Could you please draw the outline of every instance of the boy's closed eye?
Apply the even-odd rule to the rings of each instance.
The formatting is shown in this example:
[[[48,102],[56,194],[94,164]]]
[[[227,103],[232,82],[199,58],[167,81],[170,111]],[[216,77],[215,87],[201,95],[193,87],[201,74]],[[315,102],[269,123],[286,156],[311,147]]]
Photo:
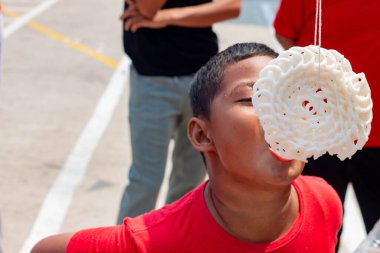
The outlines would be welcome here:
[[[225,97],[231,97],[235,103],[243,103],[243,105],[252,105],[252,100],[253,84],[255,83],[249,82],[244,82],[242,83],[237,85],[229,92],[225,94]]]

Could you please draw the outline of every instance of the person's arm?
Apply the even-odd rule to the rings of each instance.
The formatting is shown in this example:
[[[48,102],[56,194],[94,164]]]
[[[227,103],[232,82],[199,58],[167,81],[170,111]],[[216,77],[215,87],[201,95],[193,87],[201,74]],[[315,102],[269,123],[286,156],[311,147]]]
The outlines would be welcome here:
[[[127,2],[131,4],[131,3],[135,5],[141,15],[146,18],[151,19],[155,16],[159,9],[164,5],[167,0],[127,0]]]
[[[129,232],[125,229],[125,225],[120,225],[116,226],[102,227],[84,229],[73,233],[68,233],[50,236],[38,242],[32,249],[31,253],[67,253],[65,252],[74,253],[97,252],[121,252],[136,253],[135,247],[130,236]]]
[[[153,18],[152,20],[147,19],[135,12],[127,13],[121,17],[126,20],[125,29],[128,30],[135,31],[140,28],[161,28],[170,25],[197,28],[208,27],[215,23],[236,17],[240,14],[241,0],[215,0],[211,2],[198,5],[178,8],[172,8],[159,10]]]
[[[208,27],[217,22],[223,21],[229,19],[237,17],[240,13],[241,4],[241,0],[213,0],[215,1],[194,6],[190,6],[181,8],[176,8],[161,10],[163,12],[167,12],[167,24],[188,27]]]
[[[294,40],[287,38],[277,33],[275,34],[277,41],[278,39],[278,41],[286,51],[288,49],[291,48],[295,44]]]
[[[67,245],[70,239],[73,235],[73,233],[65,233],[63,234],[55,235],[47,237],[43,239],[36,244],[31,251],[31,253],[65,253]]]

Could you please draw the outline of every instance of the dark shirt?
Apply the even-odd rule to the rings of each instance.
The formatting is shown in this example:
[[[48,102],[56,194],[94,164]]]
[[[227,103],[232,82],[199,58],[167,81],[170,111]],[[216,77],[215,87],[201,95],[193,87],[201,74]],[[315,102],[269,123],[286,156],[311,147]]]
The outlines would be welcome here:
[[[203,28],[190,28],[175,26],[169,26],[161,29],[150,29],[142,28],[134,33],[124,30],[123,38],[124,44],[124,50],[131,59],[138,73],[142,75],[147,75],[176,76],[193,74],[202,66],[207,62],[209,58],[218,52],[218,43],[216,34],[213,32],[211,27]],[[210,0],[168,0],[162,9],[169,8],[197,5],[204,3],[210,2]]]

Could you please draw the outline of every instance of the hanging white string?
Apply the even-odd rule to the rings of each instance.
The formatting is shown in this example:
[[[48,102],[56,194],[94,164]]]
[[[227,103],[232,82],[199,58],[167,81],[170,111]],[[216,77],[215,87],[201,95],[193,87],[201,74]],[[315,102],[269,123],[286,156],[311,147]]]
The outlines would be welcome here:
[[[315,20],[314,35],[314,44],[316,47],[317,43],[318,27],[318,23],[319,9],[319,0],[316,0],[316,7]]]
[[[319,21],[318,26],[319,40],[318,38],[319,42],[319,47],[321,47],[322,43],[322,35],[321,37],[322,31],[322,0],[318,0],[319,4],[319,19],[318,17]]]
[[[318,53],[319,67],[319,73],[320,71],[320,51],[321,45],[322,41],[321,43],[322,21],[322,0],[316,0],[316,9],[315,20],[314,41],[314,45],[319,47]]]
[[[316,9],[315,20],[314,39],[314,45],[319,46],[321,46],[321,37],[322,19],[322,0],[316,0]]]

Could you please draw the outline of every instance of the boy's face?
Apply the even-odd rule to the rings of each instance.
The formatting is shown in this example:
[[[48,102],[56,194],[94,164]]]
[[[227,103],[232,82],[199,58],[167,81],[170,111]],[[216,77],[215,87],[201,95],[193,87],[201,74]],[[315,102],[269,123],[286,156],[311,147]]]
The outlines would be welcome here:
[[[220,161],[220,166],[230,175],[239,180],[257,181],[260,185],[272,186],[287,185],[293,181],[302,171],[304,164],[303,162],[294,160],[287,160],[274,153],[270,148],[264,138],[264,133],[257,116],[255,115],[251,99],[253,90],[252,86],[258,78],[260,70],[273,58],[266,56],[255,56],[257,57],[248,58],[226,68],[220,91],[211,104],[210,120],[207,121],[208,134],[212,140],[214,150]]]

